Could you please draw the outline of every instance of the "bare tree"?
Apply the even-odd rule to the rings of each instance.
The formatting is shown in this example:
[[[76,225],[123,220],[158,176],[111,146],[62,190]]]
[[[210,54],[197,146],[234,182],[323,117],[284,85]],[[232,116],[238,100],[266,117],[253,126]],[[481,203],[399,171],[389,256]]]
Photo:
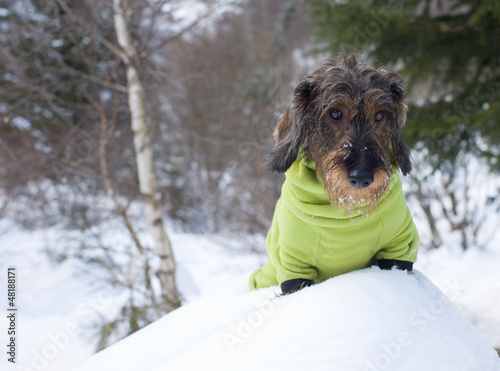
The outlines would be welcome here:
[[[42,206],[58,203],[65,213],[76,214],[72,227],[82,230],[81,248],[57,252],[58,258],[73,256],[106,269],[110,282],[129,291],[129,300],[122,305],[120,318],[112,319],[102,327],[101,347],[106,346],[112,333],[126,335],[181,305],[175,281],[175,262],[162,217],[162,201],[158,198],[150,127],[156,124],[147,121],[155,117],[146,103],[148,81],[143,81],[152,65],[151,58],[155,51],[178,39],[211,13],[211,8],[188,23],[178,26],[172,12],[183,2],[101,1],[50,0],[46,2],[25,2],[26,8],[12,5],[7,13],[9,36],[0,36],[1,83],[0,94],[1,143],[0,156],[1,171],[9,174],[2,179],[2,188],[26,197],[31,187],[51,182],[50,193],[58,192],[57,198],[43,199],[40,192],[32,192]],[[99,203],[89,204],[89,197],[100,198],[104,192],[113,200],[115,211],[121,217],[132,242],[132,246],[106,246],[97,233],[89,239],[89,227],[97,227],[101,221],[96,217]],[[132,216],[128,207],[132,201],[142,199],[147,223],[154,242],[153,248],[140,236],[137,216]],[[159,18],[173,27],[159,30],[157,22]],[[135,147],[135,162],[129,152],[132,139]],[[128,261],[129,269],[123,269],[124,258]],[[127,101],[130,114],[126,113]]]
[[[162,299],[168,312],[180,307],[180,300],[175,281],[175,262],[170,242],[165,230],[157,190],[151,139],[148,134],[147,118],[144,88],[139,73],[141,67],[140,60],[131,37],[126,15],[130,10],[127,6],[125,0],[113,0],[115,30],[118,42],[123,52],[121,55],[126,67],[129,107],[131,115],[131,124],[134,135],[134,145],[136,156],[140,192],[144,203],[144,210],[152,236],[153,236],[161,263],[160,268],[156,273],[161,283]]]
[[[460,245],[464,251],[472,246],[485,247],[489,245],[496,232],[499,221],[500,199],[498,191],[500,187],[500,178],[494,174],[488,173],[488,167],[485,161],[472,153],[461,154],[447,171],[435,171],[425,160],[429,161],[429,153],[425,150],[413,151],[416,169],[410,176],[407,194],[410,200],[414,199],[420,208],[426,222],[425,228],[421,230],[423,246],[430,248],[438,248],[444,245],[453,246]]]

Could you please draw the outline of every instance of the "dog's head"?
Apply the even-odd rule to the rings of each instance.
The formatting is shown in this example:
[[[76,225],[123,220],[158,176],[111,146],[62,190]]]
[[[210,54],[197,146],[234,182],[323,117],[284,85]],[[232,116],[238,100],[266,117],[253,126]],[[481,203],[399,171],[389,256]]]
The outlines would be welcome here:
[[[292,102],[279,122],[275,132],[276,146],[268,157],[267,168],[272,171],[284,172],[292,165],[301,150],[309,161],[315,162],[318,173],[322,176],[325,183],[325,190],[333,204],[339,204],[346,209],[351,209],[357,204],[366,202],[368,209],[372,208],[386,189],[394,167],[399,167],[404,176],[411,171],[411,162],[408,148],[403,140],[401,132],[406,119],[406,112],[404,82],[397,74],[381,69],[374,69],[364,64],[358,63],[353,55],[336,61],[328,60],[300,81],[294,92]]]

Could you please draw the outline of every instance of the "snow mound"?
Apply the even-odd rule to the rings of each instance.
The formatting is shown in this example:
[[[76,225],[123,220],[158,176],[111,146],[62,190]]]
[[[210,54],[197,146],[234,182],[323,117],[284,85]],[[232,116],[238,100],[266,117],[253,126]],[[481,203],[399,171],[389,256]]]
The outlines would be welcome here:
[[[78,370],[135,370],[340,370],[344,371],[405,370],[500,371],[500,359],[492,347],[464,317],[445,295],[420,272],[410,275],[400,271],[383,271],[374,267],[339,276],[291,295],[279,296],[279,288],[273,287],[249,292],[244,282],[238,282],[217,293],[183,307],[88,359]],[[453,294],[454,287],[450,285],[448,295]]]

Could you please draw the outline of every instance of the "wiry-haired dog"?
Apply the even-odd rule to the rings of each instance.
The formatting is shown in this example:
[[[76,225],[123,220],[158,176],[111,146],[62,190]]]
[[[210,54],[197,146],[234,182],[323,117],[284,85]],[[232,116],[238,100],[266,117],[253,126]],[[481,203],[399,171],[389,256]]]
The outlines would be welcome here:
[[[418,235],[403,195],[398,169],[405,175],[411,171],[411,162],[408,149],[401,134],[406,118],[404,83],[398,75],[383,69],[375,69],[357,62],[356,57],[350,56],[334,61],[328,60],[300,81],[295,90],[292,101],[279,123],[275,132],[276,146],[270,154],[267,166],[269,170],[286,174],[281,197],[277,204],[271,228],[267,237],[268,263],[253,273],[249,285],[253,289],[280,284],[283,293],[289,293],[338,275],[377,264],[384,269],[397,268],[411,271],[417,255]]]

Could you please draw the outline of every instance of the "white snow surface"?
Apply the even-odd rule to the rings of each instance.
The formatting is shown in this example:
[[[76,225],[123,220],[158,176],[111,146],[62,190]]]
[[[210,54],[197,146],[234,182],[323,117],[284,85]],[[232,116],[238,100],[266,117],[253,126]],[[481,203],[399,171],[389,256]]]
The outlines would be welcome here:
[[[76,370],[94,371],[121,370],[284,370],[405,370],[500,371],[500,360],[493,348],[436,286],[420,272],[410,275],[400,271],[383,271],[374,267],[342,275],[290,295],[280,296],[277,286],[249,292],[245,282],[240,281],[216,293],[182,307],[150,325],[90,358]],[[451,293],[460,288],[448,287]]]
[[[401,272],[381,272],[375,269],[357,272],[338,277],[290,296],[276,297],[277,289],[264,289],[254,292],[248,291],[247,280],[252,270],[264,263],[267,256],[255,253],[255,248],[264,250],[265,236],[193,234],[170,231],[178,268],[178,286],[185,300],[183,307],[96,356],[92,356],[98,342],[97,325],[103,317],[112,318],[117,315],[124,294],[112,289],[96,273],[80,262],[70,259],[58,262],[49,259],[45,250],[64,248],[71,242],[71,233],[54,227],[31,231],[23,230],[4,217],[0,222],[0,277],[7,282],[7,266],[17,266],[17,356],[15,365],[8,362],[6,352],[0,363],[0,371],[67,371],[91,357],[86,365],[108,362],[138,364],[153,369],[163,362],[173,362],[169,367],[181,370],[190,363],[206,359],[198,368],[209,370],[211,350],[226,362],[241,362],[250,354],[255,358],[284,360],[295,357],[282,344],[294,345],[291,340],[296,335],[310,359],[318,359],[311,368],[323,367],[324,357],[338,357],[334,361],[345,368],[344,357],[355,354],[350,362],[361,362],[360,370],[370,370],[371,361],[375,370],[398,370],[400,363],[419,355],[426,343],[435,345],[432,359],[441,367],[438,356],[444,359],[454,346],[456,357],[472,352],[485,362],[483,368],[468,368],[472,370],[490,370],[491,349],[454,308],[443,312],[439,301],[433,302],[432,297],[441,298],[441,294],[419,273],[410,278]],[[416,268],[431,280],[458,308],[490,344],[500,349],[500,246],[494,243],[487,249],[472,247],[464,252],[457,246],[419,252]],[[105,237],[117,245],[129,243],[119,226],[109,225]],[[5,300],[2,306],[4,335],[6,345],[8,324]],[[7,284],[0,285],[0,296],[7,299]],[[443,344],[437,346],[431,334],[438,334]],[[109,357],[120,349],[124,352],[113,360]],[[336,351],[331,355],[326,340]],[[462,368],[453,367],[459,371],[471,363],[464,361]],[[130,352],[131,343],[137,348]],[[405,364],[405,370],[414,366]],[[329,369],[336,370],[332,362]],[[108,370],[121,370],[119,366]]]

